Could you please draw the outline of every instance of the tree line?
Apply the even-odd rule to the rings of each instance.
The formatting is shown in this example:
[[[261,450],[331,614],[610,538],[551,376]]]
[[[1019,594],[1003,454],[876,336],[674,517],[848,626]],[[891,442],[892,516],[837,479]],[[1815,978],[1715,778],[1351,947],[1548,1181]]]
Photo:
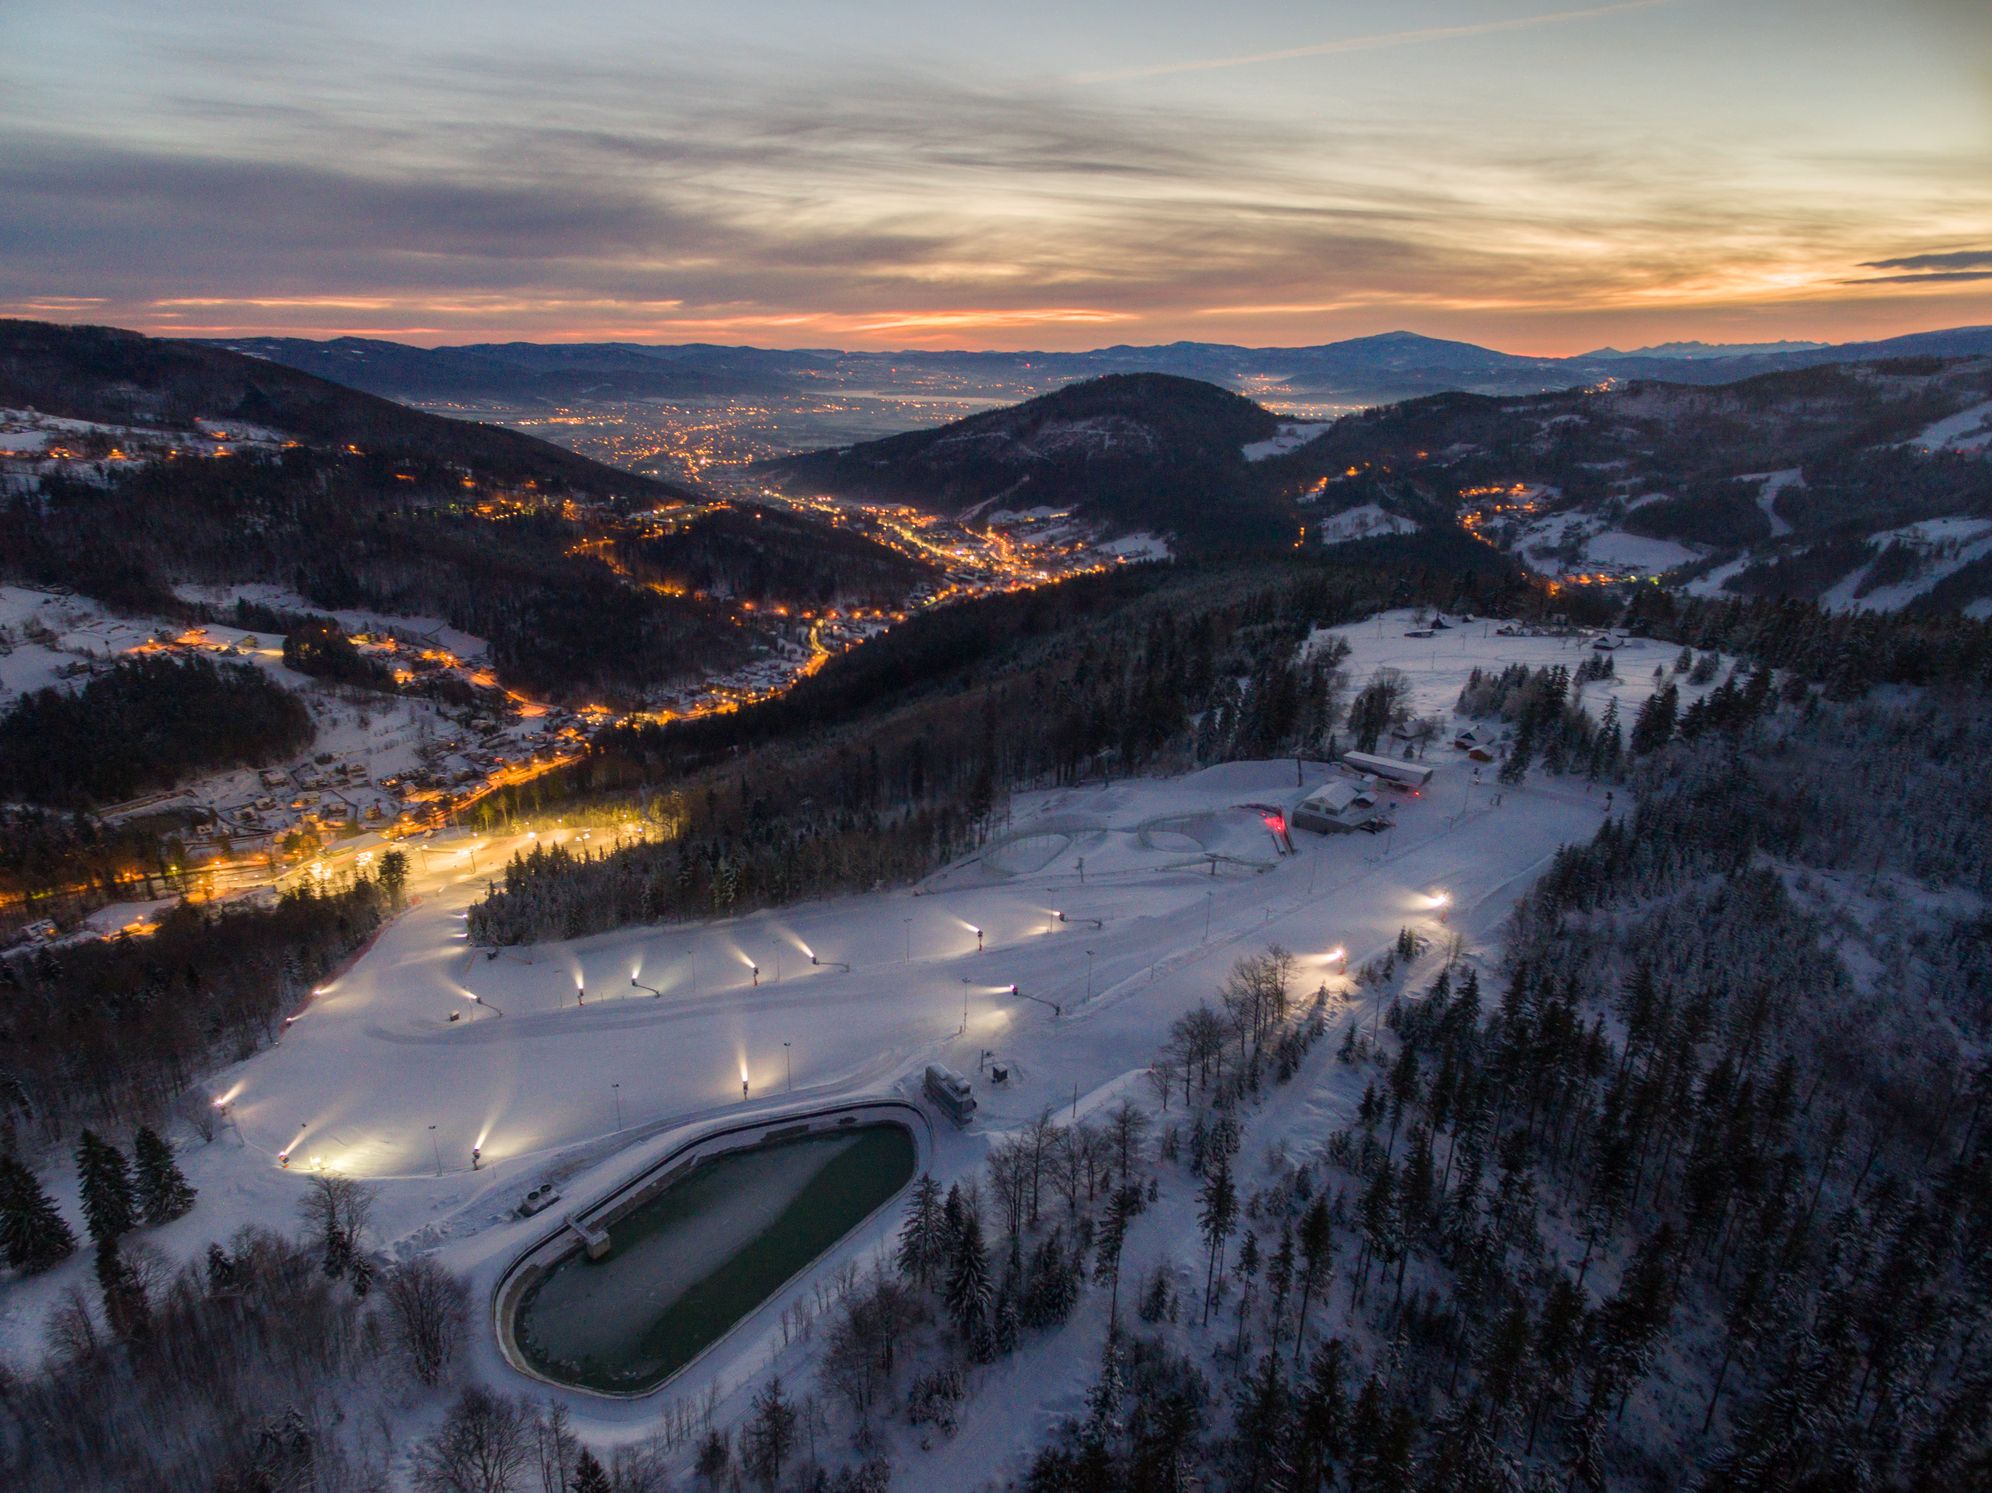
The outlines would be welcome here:
[[[315,731],[304,702],[250,664],[224,663],[195,654],[126,656],[74,692],[52,686],[23,695],[0,718],[0,798],[71,809],[127,799],[145,791],[168,787],[195,773],[262,764],[293,754],[309,744]]]
[[[285,1016],[297,1011],[333,966],[370,938],[392,904],[392,894],[375,880],[362,878],[346,889],[286,891],[274,904],[179,905],[160,916],[155,933],[35,950],[0,959],[0,1149],[59,1140],[81,1119],[94,1118],[129,1126],[167,1115],[214,1064],[241,1060],[282,1035]]]
[[[657,827],[654,841],[616,851],[537,849],[516,859],[492,895],[472,908],[472,936],[482,942],[517,943],[675,917],[712,916],[916,877],[987,839],[1013,788],[1271,755],[1317,755],[1332,748],[1345,705],[1340,655],[1329,649],[1304,657],[1300,645],[1314,626],[1354,617],[1409,578],[1294,561],[1287,565],[1150,567],[925,616],[838,660],[783,699],[707,721],[605,732],[583,763],[483,801],[474,822],[491,827],[557,805],[626,804]]]

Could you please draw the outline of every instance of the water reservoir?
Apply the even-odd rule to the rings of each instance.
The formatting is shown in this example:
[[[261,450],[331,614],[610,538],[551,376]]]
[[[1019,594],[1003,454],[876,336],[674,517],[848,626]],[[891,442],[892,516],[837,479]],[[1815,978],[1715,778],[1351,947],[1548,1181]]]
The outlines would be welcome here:
[[[518,1292],[501,1292],[501,1315],[510,1305],[512,1346],[532,1371],[551,1381],[612,1394],[639,1394],[670,1377],[895,1194],[912,1178],[917,1162],[914,1136],[899,1122],[849,1123],[775,1130],[752,1144],[704,1156],[688,1167],[667,1168],[665,1184],[608,1219],[609,1253],[595,1260],[577,1246],[524,1276]]]

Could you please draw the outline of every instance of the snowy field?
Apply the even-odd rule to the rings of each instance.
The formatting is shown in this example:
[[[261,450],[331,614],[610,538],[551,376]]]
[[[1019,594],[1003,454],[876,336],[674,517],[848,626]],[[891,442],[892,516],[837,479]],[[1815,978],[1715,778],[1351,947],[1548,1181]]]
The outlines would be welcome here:
[[[913,1093],[924,1064],[943,1061],[975,1079],[981,1112],[970,1131],[943,1133],[932,1165],[944,1179],[976,1168],[991,1137],[1052,1107],[1077,1114],[1125,1095],[1153,1108],[1156,1096],[1138,1080],[1175,1017],[1213,994],[1232,961],[1278,941],[1298,954],[1300,993],[1348,988],[1329,951],[1346,947],[1351,968],[1382,952],[1405,925],[1486,948],[1509,907],[1562,844],[1590,836],[1604,815],[1604,795],[1579,781],[1538,779],[1518,789],[1474,785],[1465,757],[1441,744],[1425,759],[1438,771],[1422,797],[1398,799],[1397,827],[1386,836],[1295,834],[1297,854],[1279,856],[1255,805],[1289,808],[1336,769],[1292,760],[1228,764],[1171,780],[1138,779],[1021,794],[991,844],[918,885],[704,924],[639,928],[493,955],[466,944],[465,909],[526,837],[441,841],[412,879],[420,900],[305,1007],[281,1044],[213,1078],[227,1118],[212,1144],[177,1136],[200,1205],[147,1238],[171,1255],[191,1254],[245,1222],[287,1223],[313,1167],[334,1168],[379,1184],[375,1236],[397,1254],[437,1248],[483,1299],[510,1258],[551,1226],[509,1213],[529,1188],[556,1181],[570,1209],[599,1197],[704,1123],[832,1097]],[[1347,628],[1352,686],[1387,664],[1410,677],[1415,710],[1447,715],[1470,668],[1581,662],[1586,639],[1497,637],[1488,623],[1409,640],[1407,613]],[[792,1284],[665,1391],[681,1398],[717,1378],[732,1397],[779,1349],[778,1312],[807,1281]],[[90,1268],[83,1252],[53,1271],[9,1287],[0,1301],[0,1349],[17,1362],[33,1355],[45,1314]],[[578,1430],[603,1444],[639,1434],[656,1408],[573,1397]],[[1618,656],[1624,680],[1587,686],[1591,707],[1611,688],[1628,716],[1673,650],[1636,643]],[[1358,1097],[1336,1088],[1358,1070],[1309,1064],[1327,1088],[1297,1085],[1291,1098],[1337,1123]],[[523,1391],[530,1383],[503,1364],[482,1314],[472,1366],[486,1381]],[[896,1208],[826,1257],[816,1273],[875,1250],[897,1226]],[[985,1053],[1010,1065],[1010,1084],[992,1088],[981,1069]],[[999,1456],[1030,1427],[1010,1425],[986,1451]],[[1453,899],[1442,931],[1433,893]],[[73,1216],[73,1182],[58,1191]]]
[[[1245,444],[1240,450],[1246,462],[1258,462],[1293,451],[1311,441],[1331,427],[1333,421],[1305,421],[1282,424],[1271,439]]]

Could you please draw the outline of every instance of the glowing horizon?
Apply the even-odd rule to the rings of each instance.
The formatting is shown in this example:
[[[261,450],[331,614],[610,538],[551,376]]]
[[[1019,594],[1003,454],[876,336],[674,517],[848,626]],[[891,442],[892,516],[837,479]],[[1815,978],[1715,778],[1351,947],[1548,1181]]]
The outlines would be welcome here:
[[[1070,350],[1187,340],[1293,347],[1401,329],[1540,356],[1668,342],[1856,341],[1992,320],[1992,8],[1913,0],[1884,12],[1846,0],[1638,0],[1559,6],[1539,0],[1409,0],[1387,12],[1270,0],[1231,16],[1160,0],[1131,31],[1117,7],[1023,2],[1000,14],[938,15],[907,0],[878,0],[857,12],[778,0],[743,0],[720,17],[690,5],[605,3],[557,26],[518,3],[297,5],[276,16],[246,0],[196,0],[168,11],[127,0],[79,0],[37,15],[0,11],[1,315],[110,323],[166,336],[367,336],[428,346],[502,340],[708,342],[777,348]]]

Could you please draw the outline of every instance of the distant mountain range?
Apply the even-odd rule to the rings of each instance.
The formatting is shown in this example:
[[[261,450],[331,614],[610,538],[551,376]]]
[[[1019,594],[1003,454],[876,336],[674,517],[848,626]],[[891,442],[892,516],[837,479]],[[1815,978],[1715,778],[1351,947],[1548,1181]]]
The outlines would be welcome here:
[[[1571,358],[1528,357],[1402,331],[1312,346],[1256,348],[1196,341],[1063,352],[777,350],[700,344],[484,344],[426,349],[373,339],[230,338],[228,348],[388,397],[418,403],[488,405],[519,409],[821,390],[826,387],[908,393],[943,385],[956,392],[1026,393],[1108,374],[1154,372],[1198,379],[1268,400],[1363,405],[1452,390],[1493,394],[1532,393],[1617,379],[1666,378],[1677,382],[1726,383],[1757,374],[1827,363],[1928,356],[1992,355],[1992,326],[1919,333],[1880,341],[1834,345],[1802,342],[1739,344],[1672,343],[1626,351],[1606,348]]]
[[[1316,544],[1467,532],[1552,577],[1664,577],[1708,594],[1795,595],[1837,606],[1983,608],[1992,596],[1992,358],[1926,358],[1789,368],[1722,385],[1641,380],[1522,395],[1437,394],[1379,406],[1329,422],[1295,423],[1214,385],[1162,374],[1115,374],[932,429],[770,461],[757,469],[768,480],[802,494],[905,502],[974,521],[1044,508],[1064,510],[1108,533],[1154,532],[1184,550],[1291,544],[1297,534]]]
[[[1607,347],[1580,356],[1588,360],[1621,360],[1639,358],[1678,360],[1694,360],[1817,351],[1831,346],[1821,342],[1786,340],[1748,344],[1714,344],[1698,341],[1676,341],[1624,351]]]

